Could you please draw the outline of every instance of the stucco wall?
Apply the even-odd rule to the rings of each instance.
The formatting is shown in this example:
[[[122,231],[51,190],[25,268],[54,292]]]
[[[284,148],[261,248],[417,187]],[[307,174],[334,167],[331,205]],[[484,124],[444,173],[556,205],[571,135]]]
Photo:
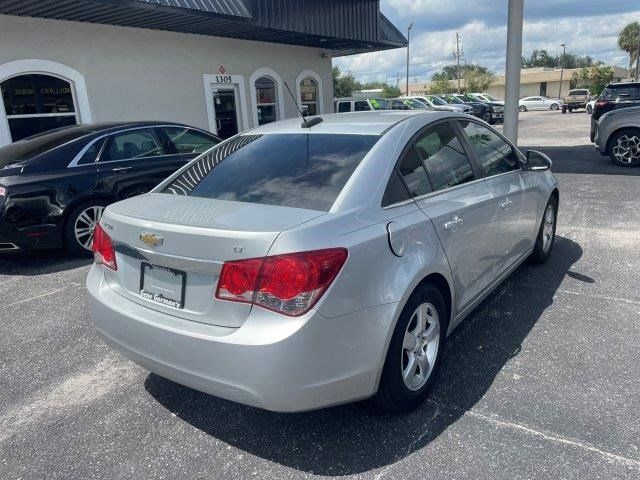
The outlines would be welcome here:
[[[251,108],[249,78],[257,68],[267,67],[275,71],[290,87],[296,96],[296,79],[303,70],[313,70],[323,80],[324,112],[333,112],[331,59],[322,57],[323,50],[309,48],[132,28],[0,15],[0,70],[7,62],[26,59],[39,59],[57,62],[76,70],[84,76],[93,121],[128,120],[153,120],[181,122],[209,129],[203,80],[203,74],[217,74],[219,65],[224,65],[229,75],[243,75],[244,79],[249,126],[253,127],[253,117]],[[298,115],[293,101],[283,85],[286,118]]]
[[[531,96],[540,96],[540,83],[528,83],[526,84],[521,84],[520,89],[520,98]],[[559,93],[560,81],[551,81],[547,83],[547,87],[546,96],[550,98],[557,98]],[[504,85],[493,85],[487,89],[487,93],[499,99],[504,100],[505,96],[505,89]],[[566,95],[570,88],[570,80],[567,79],[562,81],[562,96]]]

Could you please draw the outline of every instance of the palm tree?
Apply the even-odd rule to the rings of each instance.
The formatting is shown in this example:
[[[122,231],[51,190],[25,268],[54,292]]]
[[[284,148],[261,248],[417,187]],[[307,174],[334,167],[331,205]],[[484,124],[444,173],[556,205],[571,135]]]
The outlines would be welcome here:
[[[628,53],[630,58],[629,63],[629,78],[631,78],[631,73],[634,63],[637,59],[639,54],[638,50],[640,42],[640,22],[632,22],[623,28],[619,35],[618,41],[618,45],[620,49]]]

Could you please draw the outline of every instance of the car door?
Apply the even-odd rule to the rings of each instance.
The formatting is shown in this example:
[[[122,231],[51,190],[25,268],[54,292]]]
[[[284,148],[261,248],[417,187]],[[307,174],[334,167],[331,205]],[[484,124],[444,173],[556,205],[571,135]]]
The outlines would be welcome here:
[[[456,295],[455,302],[457,314],[472,303],[493,281],[495,247],[498,233],[498,211],[492,188],[488,187],[470,153],[461,143],[461,134],[455,125],[446,120],[428,127],[417,136],[414,143],[416,151],[425,168],[430,184],[431,192],[415,199],[416,203],[432,221],[445,251],[452,271]]]
[[[482,170],[488,184],[492,190],[497,202],[499,213],[499,232],[497,243],[495,269],[497,275],[502,274],[531,251],[535,239],[537,212],[537,191],[531,172],[523,170],[523,164],[515,148],[497,133],[485,126],[472,120],[457,121],[464,133]]]
[[[145,127],[126,130],[110,135],[99,157],[97,165],[102,189],[118,199],[122,199],[148,192],[186,162],[177,157],[167,143],[153,127]]]

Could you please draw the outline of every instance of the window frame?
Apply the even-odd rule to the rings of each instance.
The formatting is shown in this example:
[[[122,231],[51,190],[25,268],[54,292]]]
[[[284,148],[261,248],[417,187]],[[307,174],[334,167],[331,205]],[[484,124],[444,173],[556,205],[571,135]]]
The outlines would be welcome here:
[[[381,208],[386,210],[400,206],[426,198],[433,196],[438,195],[485,180],[485,174],[484,170],[478,162],[478,159],[463,130],[456,119],[442,119],[425,125],[413,135],[402,150],[398,157],[385,185],[385,192],[391,180],[391,176],[397,174],[410,195],[410,190],[403,178],[399,173],[399,164],[410,148],[414,148],[417,154],[422,160],[424,169],[430,184],[432,191],[423,195],[414,197],[404,201],[384,206],[381,199]],[[433,186],[428,171],[424,165],[424,161],[416,147],[416,142],[426,131],[444,123],[446,123],[452,128],[463,148],[471,166],[475,177],[472,181],[445,188],[438,190],[433,190]],[[479,122],[474,122],[481,125],[483,125]]]
[[[258,121],[257,126],[261,126],[266,125],[270,123],[274,123],[282,119],[280,117],[279,105],[280,101],[278,89],[278,81],[272,76],[268,74],[264,74],[259,76],[254,80],[253,85],[255,92],[255,102],[256,114]],[[258,92],[259,90],[257,84],[263,77],[271,81],[273,85],[274,102],[260,103]],[[260,107],[273,107],[275,118],[273,122],[260,123],[260,118],[258,114]]]

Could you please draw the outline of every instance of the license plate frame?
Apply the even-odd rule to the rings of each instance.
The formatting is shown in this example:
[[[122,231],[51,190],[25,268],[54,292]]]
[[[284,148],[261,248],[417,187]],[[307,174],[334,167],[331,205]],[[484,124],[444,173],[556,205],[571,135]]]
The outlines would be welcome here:
[[[186,272],[167,267],[152,264],[145,262],[141,262],[140,274],[139,295],[144,299],[167,307],[184,310],[186,291]],[[168,297],[159,292],[149,291],[145,290],[145,280],[148,270],[150,271],[157,270],[174,275],[179,283],[180,293],[180,298],[178,299]]]

